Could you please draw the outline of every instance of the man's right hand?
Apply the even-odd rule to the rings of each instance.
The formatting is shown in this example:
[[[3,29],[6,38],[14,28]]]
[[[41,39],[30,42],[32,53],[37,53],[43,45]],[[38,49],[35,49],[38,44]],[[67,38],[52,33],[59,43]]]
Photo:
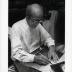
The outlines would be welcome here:
[[[39,55],[35,55],[34,59],[34,63],[35,62],[41,65],[47,65],[49,62],[50,64],[50,62],[47,57],[41,54]]]

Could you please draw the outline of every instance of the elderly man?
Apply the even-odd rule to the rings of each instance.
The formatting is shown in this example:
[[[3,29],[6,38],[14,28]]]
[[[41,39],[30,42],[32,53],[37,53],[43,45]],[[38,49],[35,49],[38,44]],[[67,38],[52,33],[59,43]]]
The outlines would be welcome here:
[[[55,52],[55,46],[54,48],[55,44],[53,39],[52,39],[50,34],[45,30],[41,24],[40,24],[43,18],[43,8],[38,4],[30,4],[32,5],[28,5],[26,9],[26,17],[24,19],[17,22],[12,26],[11,42],[11,48],[12,46],[11,52],[11,56],[12,60],[16,62],[17,61],[20,63],[29,63],[29,62],[33,63],[35,62],[37,64],[43,65],[47,65],[51,59],[54,61],[55,61],[59,58],[58,57]],[[48,57],[45,56],[41,54],[36,54],[35,51],[38,52],[39,49],[40,51],[41,47],[41,43],[43,42],[47,45],[49,50],[48,53]],[[25,71],[20,71],[23,72]]]

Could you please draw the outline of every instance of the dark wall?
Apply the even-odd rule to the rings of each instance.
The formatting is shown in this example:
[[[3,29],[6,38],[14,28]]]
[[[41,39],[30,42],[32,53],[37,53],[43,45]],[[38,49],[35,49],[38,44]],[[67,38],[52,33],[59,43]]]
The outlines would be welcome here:
[[[58,12],[59,12],[57,21],[55,25],[55,34],[56,36],[55,35],[56,41],[57,43],[61,43],[64,44],[65,42],[65,13],[64,9],[59,9]]]

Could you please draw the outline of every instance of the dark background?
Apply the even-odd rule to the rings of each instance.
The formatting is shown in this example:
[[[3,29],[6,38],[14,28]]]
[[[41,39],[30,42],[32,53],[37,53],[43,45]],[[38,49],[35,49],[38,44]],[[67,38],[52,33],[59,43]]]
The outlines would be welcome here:
[[[58,13],[58,18],[56,23],[55,28],[56,42],[63,44],[64,44],[65,40],[65,0],[9,0],[8,5],[8,19],[9,17],[8,21],[8,23],[9,21],[8,26],[12,27],[13,23],[17,22],[19,20],[23,19],[25,16],[25,9],[28,4],[37,3],[41,4],[44,8],[44,17],[49,19],[50,15],[49,13],[48,15],[48,11],[51,10],[57,10],[59,14]],[[11,52],[10,47],[11,49],[10,40],[8,44],[9,48],[9,53],[8,51],[9,57],[9,65],[13,64],[12,63],[12,61],[10,59],[10,54]]]

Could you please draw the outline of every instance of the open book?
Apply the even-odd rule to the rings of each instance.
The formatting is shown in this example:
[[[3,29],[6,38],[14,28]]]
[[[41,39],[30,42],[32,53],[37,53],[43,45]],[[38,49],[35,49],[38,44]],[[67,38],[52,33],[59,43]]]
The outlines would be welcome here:
[[[65,62],[64,58],[65,60],[64,55],[62,55],[62,57],[56,62],[50,61],[52,62],[47,65],[45,65],[45,66],[34,63],[25,63],[23,64],[29,67],[31,67],[38,70],[42,72],[56,72],[50,67],[63,64],[64,66]],[[63,71],[64,72],[64,69],[62,69]],[[62,68],[62,67],[61,66],[61,68]]]

